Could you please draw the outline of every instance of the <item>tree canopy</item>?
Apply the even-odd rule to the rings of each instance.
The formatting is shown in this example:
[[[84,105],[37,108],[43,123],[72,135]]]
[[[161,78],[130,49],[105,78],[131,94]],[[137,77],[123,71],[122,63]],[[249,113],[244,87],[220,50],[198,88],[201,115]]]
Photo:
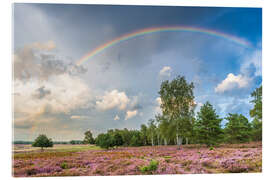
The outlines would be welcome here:
[[[194,114],[194,109],[195,107],[193,91],[194,86],[192,82],[190,83],[187,82],[184,76],[179,76],[170,82],[167,80],[162,82],[159,93],[160,93],[162,114],[166,116],[172,124],[176,127],[175,131],[176,141],[179,147],[182,143],[183,138],[187,138],[191,136],[192,118]]]
[[[84,135],[85,135],[84,140],[83,139],[84,144],[94,144],[95,142],[91,131],[89,130],[85,132]]]
[[[252,124],[252,132],[253,136],[252,139],[256,141],[262,140],[262,86],[259,86],[261,87],[255,89],[251,94],[251,97],[254,99],[251,101],[254,105],[253,109],[250,110],[250,115],[253,119]]]
[[[194,129],[196,134],[196,141],[200,143],[205,144],[209,146],[212,145],[216,145],[219,141],[221,137],[222,133],[221,124],[222,119],[216,114],[215,110],[211,104],[207,101],[200,109],[200,110],[197,115],[197,120],[196,120]]]
[[[48,147],[53,147],[53,141],[51,139],[47,138],[47,136],[43,134],[42,134],[38,136],[35,140],[32,145],[34,147],[41,147],[42,151],[45,146],[45,148]]]

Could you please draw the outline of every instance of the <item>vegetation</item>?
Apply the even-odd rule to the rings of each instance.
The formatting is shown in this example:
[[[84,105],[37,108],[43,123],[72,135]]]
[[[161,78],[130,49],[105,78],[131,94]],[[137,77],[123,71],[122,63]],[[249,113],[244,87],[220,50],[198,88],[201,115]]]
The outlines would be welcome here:
[[[192,134],[192,123],[194,112],[195,105],[194,100],[193,90],[194,86],[192,82],[189,84],[186,80],[184,76],[179,76],[171,81],[172,82],[166,81],[162,82],[159,92],[162,104],[161,103],[162,114],[168,119],[170,124],[172,124],[173,129],[169,129],[174,131],[174,137],[175,135],[177,145],[181,146],[183,138],[190,138]]]
[[[221,124],[222,118],[221,120],[217,114],[216,114],[215,110],[212,105],[208,102],[206,102],[201,108],[199,112],[198,111],[198,116],[194,126],[194,130],[196,134],[196,141],[202,144],[206,144],[208,146],[215,145],[220,142],[221,137],[222,133]]]
[[[46,151],[42,153],[35,152],[15,154],[13,160],[13,174],[15,177],[44,176],[75,176],[118,175],[162,174],[196,174],[203,173],[254,172],[262,172],[262,153],[261,142],[253,142],[244,144],[228,144],[215,148],[196,147],[195,145],[186,145],[182,147],[181,151],[177,151],[175,146],[160,146],[154,147],[150,146],[134,147],[125,147],[118,149],[108,151],[95,149],[82,150],[74,152],[68,152],[64,149],[58,152]],[[90,148],[94,146],[82,145],[56,145],[54,148],[58,146],[70,148],[78,147]]]
[[[85,141],[77,140],[71,140],[69,143],[73,145],[78,144],[83,144],[84,142]]]
[[[163,82],[159,92],[161,100],[161,107],[162,113],[156,115],[154,119],[150,119],[147,123],[140,126],[140,130],[118,129],[111,129],[104,133],[98,134],[95,139],[90,130],[86,131],[84,140],[71,140],[69,145],[57,145],[59,148],[54,147],[42,153],[26,149],[22,154],[20,141],[15,146],[19,146],[18,151],[14,155],[13,164],[14,176],[18,177],[31,176],[68,176],[91,175],[110,175],[133,174],[148,174],[221,173],[231,172],[235,173],[246,172],[262,172],[262,150],[261,146],[262,134],[262,87],[256,89],[251,95],[254,106],[250,111],[250,116],[254,119],[250,122],[246,117],[241,114],[234,114],[230,113],[223,119],[218,116],[214,107],[208,100],[199,110],[196,117],[194,111],[196,105],[193,94],[193,83],[188,83],[184,77],[180,76],[170,82],[168,81]],[[33,147],[53,147],[53,142],[44,135],[39,135],[32,144]],[[221,125],[223,120],[227,123],[223,126]],[[143,146],[145,147],[125,147],[127,146]],[[176,146],[179,150],[180,146],[182,151],[176,151]],[[68,142],[59,142],[59,144],[63,144]],[[85,145],[95,143],[96,145]],[[184,142],[186,146],[181,146]],[[177,145],[175,146],[165,146],[167,145]],[[145,146],[156,146],[156,147],[147,147]],[[123,148],[118,149],[119,145]],[[106,150],[114,148],[114,150]]]
[[[100,147],[105,149],[116,148],[120,146],[135,146],[176,145],[180,148],[181,144],[204,144],[210,147],[215,146],[221,143],[243,143],[251,141],[262,141],[262,86],[256,89],[251,93],[252,101],[254,107],[250,111],[250,115],[253,119],[251,122],[241,114],[232,114],[230,113],[223,119],[218,116],[214,107],[208,101],[201,107],[196,116],[195,115],[194,110],[196,106],[193,93],[194,86],[192,82],[191,83],[187,82],[184,76],[179,76],[171,81],[166,81],[162,82],[159,93],[161,99],[161,103],[160,107],[163,113],[156,115],[154,119],[150,119],[147,124],[142,124],[140,130],[116,129],[111,129],[104,133],[99,134],[95,139],[90,129],[84,133],[85,136],[83,141],[79,140],[71,140],[69,144],[95,144]],[[31,144],[35,147],[41,147],[41,148],[53,146],[52,140],[47,138],[46,135],[41,135]],[[225,126],[220,125],[223,120],[227,120]],[[55,142],[61,144],[65,144],[68,142]],[[21,141],[17,141],[16,144],[24,143]]]
[[[146,125],[142,123],[140,130],[131,130],[125,129],[121,130],[117,129],[108,131],[97,136],[96,140],[96,145],[107,149],[119,146],[144,146],[149,145],[153,146],[158,145],[178,145],[180,149],[181,143],[190,144],[188,143],[195,144],[197,143],[209,146],[215,146],[221,143],[242,143],[252,141],[262,141],[262,86],[256,89],[251,95],[254,106],[250,111],[250,116],[254,119],[250,122],[246,117],[241,114],[232,114],[230,113],[223,119],[218,116],[214,107],[207,101],[200,109],[196,117],[194,111],[196,105],[193,94],[194,84],[186,81],[185,77],[179,76],[171,81],[164,81],[161,85],[159,93],[161,100],[161,106],[162,114],[157,114],[154,119],[150,119]],[[223,120],[227,121],[225,126],[220,125]]]
[[[254,118],[252,122],[252,139],[256,141],[261,141],[262,139],[262,86],[261,86],[255,90],[251,95],[253,99],[252,101],[251,101],[254,105],[253,109],[250,110],[250,116]]]
[[[34,147],[41,147],[42,151],[45,146],[45,148],[48,147],[53,147],[53,143],[51,139],[48,139],[46,135],[42,134],[43,135],[39,135],[35,140],[32,145]]]
[[[246,117],[244,117],[241,113],[240,115],[236,114],[229,114],[226,118],[228,121],[224,130],[226,134],[225,138],[225,142],[226,141],[230,143],[240,143],[247,142],[251,140],[251,125]]]
[[[157,160],[151,160],[149,164],[150,165],[140,167],[140,171],[143,173],[149,173],[153,171],[157,170],[159,163]]]
[[[84,144],[94,144],[95,142],[95,141],[92,134],[90,130],[89,130],[84,133],[85,137],[83,141]]]

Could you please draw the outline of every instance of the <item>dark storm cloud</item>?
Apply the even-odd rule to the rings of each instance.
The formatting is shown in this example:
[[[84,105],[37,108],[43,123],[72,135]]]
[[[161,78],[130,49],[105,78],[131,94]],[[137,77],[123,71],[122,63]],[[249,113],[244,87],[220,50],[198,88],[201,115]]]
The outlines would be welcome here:
[[[34,78],[47,79],[52,75],[57,75],[67,73],[71,75],[76,75],[83,74],[87,72],[87,69],[83,66],[79,66],[70,62],[68,63],[65,59],[65,57],[61,57],[54,53],[50,52],[45,53],[38,50],[36,50],[34,46],[30,44],[20,49],[19,49],[15,52],[14,61],[14,78],[17,79],[27,79]]]

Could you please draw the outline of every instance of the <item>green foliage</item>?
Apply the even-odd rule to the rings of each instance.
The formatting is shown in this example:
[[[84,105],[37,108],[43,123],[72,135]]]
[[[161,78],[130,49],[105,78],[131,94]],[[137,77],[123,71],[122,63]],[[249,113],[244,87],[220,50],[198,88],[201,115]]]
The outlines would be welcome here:
[[[95,142],[92,134],[90,130],[89,130],[84,133],[85,137],[83,141],[85,145],[86,144],[94,144]]]
[[[198,142],[202,144],[206,144],[208,146],[215,145],[221,141],[221,136],[222,132],[221,125],[222,118],[221,120],[217,114],[216,114],[215,110],[212,105],[208,102],[206,102],[201,108],[197,115],[197,119],[195,123],[194,131],[195,131],[197,143]]]
[[[45,148],[48,147],[53,147],[53,142],[50,138],[49,140],[46,135],[42,134],[38,136],[35,140],[32,145],[34,147],[41,147],[42,151],[45,146]]]
[[[148,130],[146,125],[144,124],[142,124],[141,127],[140,131],[141,133],[141,138],[143,142],[143,145],[147,145],[148,143],[147,134]]]
[[[192,82],[189,84],[186,80],[184,76],[179,76],[171,81],[172,82],[166,81],[162,82],[159,93],[160,93],[162,114],[169,119],[169,123],[173,125],[175,134],[177,140],[184,137],[190,137],[192,134],[192,120],[193,118],[195,105],[194,100],[193,90],[194,86]],[[176,144],[182,144],[179,140]]]
[[[262,121],[261,121],[258,119],[254,119],[251,124],[252,126],[252,140],[257,141],[261,141],[262,139]]]
[[[157,170],[159,163],[157,160],[151,160],[148,166],[146,166],[140,167],[140,171],[143,173],[151,172]]]
[[[124,141],[123,143],[123,139],[120,133],[120,131],[119,133],[118,131],[114,133],[113,138],[114,142],[112,143],[116,146],[120,146],[123,145]]]
[[[253,97],[253,100],[251,101],[254,105],[253,109],[250,110],[250,116],[253,117],[252,126],[252,139],[256,141],[261,141],[262,139],[262,86],[258,87],[260,88],[256,88],[256,90],[252,92],[251,96]]]
[[[79,140],[71,140],[69,143],[73,145],[78,144],[83,144],[83,141]]]
[[[232,143],[241,143],[250,141],[251,133],[251,125],[246,117],[241,114],[231,114],[229,113],[228,117],[225,118],[228,120],[224,130],[225,132],[225,138],[227,142]]]
[[[109,149],[109,148],[114,146],[113,138],[109,133],[103,134],[104,133],[100,134],[99,134],[96,140],[96,145],[101,146],[99,147],[104,148]]]
[[[60,167],[63,169],[68,169],[68,164],[64,162],[60,164]]]
[[[141,145],[140,138],[138,135],[133,135],[131,139],[130,146],[140,146]]]
[[[149,142],[150,140],[152,147],[155,143],[155,139],[157,132],[156,134],[157,128],[155,124],[155,120],[153,119],[149,119],[148,124],[148,131],[147,131]]]
[[[125,128],[121,130],[109,130],[105,133],[99,134],[97,138],[95,139],[97,146],[108,149],[112,147],[119,146],[166,145],[172,145],[186,143],[196,143],[205,144],[212,149],[210,146],[216,146],[222,142],[236,143],[241,142],[247,142],[251,140],[261,141],[262,137],[262,87],[256,89],[251,95],[253,98],[254,108],[250,110],[250,115],[253,119],[252,123],[249,123],[247,119],[243,115],[233,114],[228,114],[227,118],[228,122],[224,128],[221,128],[221,123],[222,119],[218,116],[214,107],[207,101],[201,108],[196,117],[194,115],[194,110],[196,106],[193,93],[194,86],[192,82],[188,83],[184,76],[179,76],[171,81],[166,81],[162,82],[159,93],[161,100],[161,104],[160,106],[162,113],[155,116],[155,119],[150,119],[146,125],[142,124],[139,130],[129,130]],[[94,140],[90,131],[85,132],[85,138],[84,142],[93,143]]]

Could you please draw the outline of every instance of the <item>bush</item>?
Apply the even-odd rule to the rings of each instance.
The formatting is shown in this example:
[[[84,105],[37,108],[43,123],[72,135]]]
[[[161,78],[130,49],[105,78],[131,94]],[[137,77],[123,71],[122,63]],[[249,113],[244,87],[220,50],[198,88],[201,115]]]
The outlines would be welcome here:
[[[68,169],[68,164],[66,163],[61,163],[60,166],[62,169]]]
[[[148,166],[146,166],[140,167],[140,171],[143,173],[150,172],[157,170],[159,163],[157,160],[151,160]]]
[[[26,170],[26,174],[29,176],[37,174],[37,170],[35,168],[31,168]]]

